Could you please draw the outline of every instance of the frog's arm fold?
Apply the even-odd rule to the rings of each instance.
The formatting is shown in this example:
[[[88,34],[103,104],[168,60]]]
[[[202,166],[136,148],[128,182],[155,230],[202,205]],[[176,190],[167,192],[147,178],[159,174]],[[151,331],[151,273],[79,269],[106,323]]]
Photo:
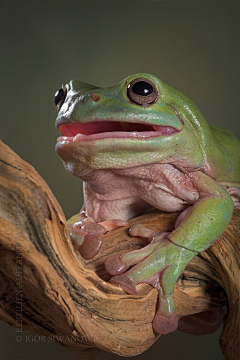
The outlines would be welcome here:
[[[187,209],[180,215],[179,219],[176,223],[177,227],[168,237],[173,243],[180,246],[193,251],[201,252],[207,248],[217,240],[229,224],[234,208],[234,204],[232,199],[225,189],[214,180],[208,176],[201,172],[195,172],[189,175],[193,184],[199,192],[199,198],[193,206]]]

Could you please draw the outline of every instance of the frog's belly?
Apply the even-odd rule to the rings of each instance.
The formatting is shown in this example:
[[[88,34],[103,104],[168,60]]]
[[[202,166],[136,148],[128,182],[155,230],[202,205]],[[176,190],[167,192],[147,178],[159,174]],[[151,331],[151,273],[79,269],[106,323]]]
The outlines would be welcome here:
[[[131,196],[131,192],[128,197],[115,199],[101,199],[94,197],[85,197],[85,208],[88,216],[94,218],[94,221],[101,222],[113,219],[117,219],[128,220],[141,215],[153,207],[163,211],[172,212],[182,211],[195,202],[197,198],[195,199],[182,199],[171,193],[158,188],[159,189],[152,189],[149,191],[142,192],[137,196]]]
[[[95,221],[100,222],[115,219],[129,220],[135,217],[142,215],[148,211],[154,208],[168,212],[173,212],[185,210],[188,205],[185,201],[181,201],[178,199],[173,200],[172,198],[168,199],[162,198],[162,201],[156,204],[155,206],[139,197],[134,197],[125,199],[110,201],[102,201],[97,204],[93,204],[96,206],[87,206],[86,208],[87,216],[93,217]]]
[[[186,201],[172,197],[167,196],[160,199],[162,200],[156,203],[147,201],[146,201],[140,198],[135,198],[128,202],[128,204],[125,208],[124,206],[120,209],[119,209],[121,213],[121,217],[120,218],[124,220],[128,220],[141,215],[154,208],[156,208],[163,211],[170,212],[184,211],[189,205]]]

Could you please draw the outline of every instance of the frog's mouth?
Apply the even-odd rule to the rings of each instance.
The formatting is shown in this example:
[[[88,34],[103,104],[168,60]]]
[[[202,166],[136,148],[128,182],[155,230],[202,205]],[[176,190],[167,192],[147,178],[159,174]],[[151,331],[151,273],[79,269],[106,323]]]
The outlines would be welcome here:
[[[112,138],[148,138],[160,136],[165,135],[170,135],[181,131],[171,126],[166,126],[150,124],[136,123],[125,122],[107,121],[97,121],[93,122],[83,123],[66,124],[62,124],[58,127],[58,131],[63,135],[58,138],[58,142],[67,141],[95,140],[99,139]]]

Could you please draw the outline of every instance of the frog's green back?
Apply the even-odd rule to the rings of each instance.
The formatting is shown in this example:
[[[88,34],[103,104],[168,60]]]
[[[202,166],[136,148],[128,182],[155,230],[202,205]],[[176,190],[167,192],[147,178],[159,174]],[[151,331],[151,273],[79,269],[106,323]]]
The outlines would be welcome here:
[[[201,112],[195,104],[186,96],[176,89],[160,80],[159,86],[163,101],[170,106],[173,107],[182,118],[192,129],[198,139],[203,154],[204,162],[203,160],[202,170],[208,175],[227,186],[235,186],[240,187],[240,142],[230,129],[217,127],[209,125]]]

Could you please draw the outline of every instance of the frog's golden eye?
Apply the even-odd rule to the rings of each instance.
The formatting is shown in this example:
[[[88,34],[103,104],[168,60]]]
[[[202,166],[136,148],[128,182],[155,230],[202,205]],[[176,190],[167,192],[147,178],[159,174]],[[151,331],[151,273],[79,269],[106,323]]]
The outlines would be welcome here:
[[[148,79],[144,78],[137,78],[130,82],[127,89],[127,94],[131,101],[139,105],[145,106],[150,105],[156,102],[158,98],[158,92],[156,87],[154,83]]]
[[[62,88],[55,93],[54,102],[54,103],[58,110],[60,110],[61,107],[65,100],[67,92],[67,89],[65,85],[63,85]]]

